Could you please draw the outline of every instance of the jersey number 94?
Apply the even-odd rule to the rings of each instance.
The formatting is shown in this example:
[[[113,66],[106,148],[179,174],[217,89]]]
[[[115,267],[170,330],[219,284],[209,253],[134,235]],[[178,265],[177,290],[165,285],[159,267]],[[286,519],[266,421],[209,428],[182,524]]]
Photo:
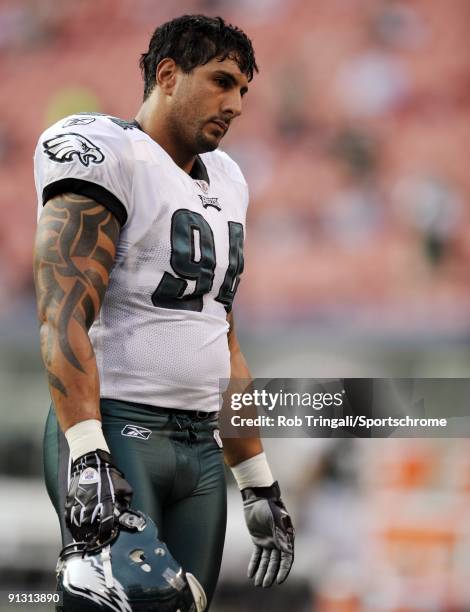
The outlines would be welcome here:
[[[172,215],[171,230],[171,257],[170,262],[175,275],[165,272],[158,286],[152,295],[152,301],[155,306],[182,310],[201,311],[203,306],[203,296],[211,291],[216,267],[216,256],[214,238],[211,227],[201,214],[187,209],[179,209]],[[223,282],[215,299],[223,304],[226,311],[230,312],[235,294],[244,268],[243,249],[244,233],[242,223],[228,221],[229,243],[229,263]],[[189,281],[195,281],[195,290],[184,296]]]

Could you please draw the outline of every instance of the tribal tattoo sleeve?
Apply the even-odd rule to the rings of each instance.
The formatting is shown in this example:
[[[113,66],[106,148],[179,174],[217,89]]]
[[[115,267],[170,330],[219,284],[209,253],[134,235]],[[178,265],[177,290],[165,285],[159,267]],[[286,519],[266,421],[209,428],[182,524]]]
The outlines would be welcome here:
[[[108,283],[115,256],[120,227],[116,217],[100,204],[86,197],[73,194],[64,194],[48,201],[41,215],[38,227],[35,248],[34,267],[38,314],[41,325],[41,351],[48,375],[52,398],[63,403],[68,397],[76,403],[78,394],[83,402],[99,402],[99,385],[94,354],[88,335],[88,331],[99,312]]]

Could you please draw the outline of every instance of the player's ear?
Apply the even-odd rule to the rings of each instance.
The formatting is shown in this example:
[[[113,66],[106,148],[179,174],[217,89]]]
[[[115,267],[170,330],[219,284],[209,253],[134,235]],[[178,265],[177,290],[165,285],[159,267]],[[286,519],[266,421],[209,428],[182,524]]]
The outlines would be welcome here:
[[[177,72],[178,68],[174,60],[170,58],[165,58],[159,62],[156,71],[156,82],[158,86],[162,89],[162,91],[168,95],[172,95],[173,91],[175,87],[176,83]]]

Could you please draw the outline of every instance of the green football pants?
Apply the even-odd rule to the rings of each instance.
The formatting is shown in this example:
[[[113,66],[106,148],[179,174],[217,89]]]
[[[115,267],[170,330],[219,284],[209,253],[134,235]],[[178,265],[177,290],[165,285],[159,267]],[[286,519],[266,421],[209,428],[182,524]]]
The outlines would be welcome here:
[[[133,488],[132,507],[149,515],[157,525],[160,538],[167,544],[172,555],[182,566],[184,570],[193,573],[201,583],[210,603],[216,586],[221,562],[226,526],[226,489],[222,450],[218,443],[217,416],[200,419],[197,414],[192,415],[138,404],[106,399],[101,399],[101,410],[104,434],[114,461]],[[56,420],[55,412],[52,407],[48,416],[44,440],[44,459],[46,486],[60,521],[63,545],[70,543],[73,539],[64,522],[64,507],[70,469],[68,444]]]

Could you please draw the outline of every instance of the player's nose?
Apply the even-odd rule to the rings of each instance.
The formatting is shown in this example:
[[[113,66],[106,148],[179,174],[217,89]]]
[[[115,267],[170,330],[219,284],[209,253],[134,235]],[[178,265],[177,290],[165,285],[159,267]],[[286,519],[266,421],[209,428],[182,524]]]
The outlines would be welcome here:
[[[227,93],[227,94],[224,98],[223,104],[221,109],[223,114],[228,116],[232,119],[242,114],[242,99],[241,95],[239,91],[234,89]]]

